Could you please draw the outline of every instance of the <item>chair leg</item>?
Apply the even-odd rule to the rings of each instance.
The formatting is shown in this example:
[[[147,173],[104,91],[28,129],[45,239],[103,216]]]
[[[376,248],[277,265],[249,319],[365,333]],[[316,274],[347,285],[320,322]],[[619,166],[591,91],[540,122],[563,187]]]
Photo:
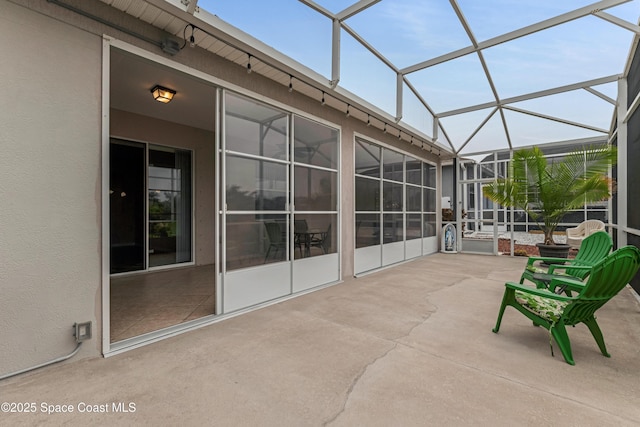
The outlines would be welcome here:
[[[504,293],[499,312],[495,327],[491,330],[495,333],[498,333],[501,323],[502,318],[506,307],[510,297],[509,294],[513,294],[515,292],[512,290],[507,288]]]
[[[559,347],[564,358],[567,363],[571,365],[576,365],[573,359],[571,347],[569,339],[564,323],[562,321],[552,326],[551,331],[552,335]]]
[[[600,349],[602,354],[607,357],[611,357],[609,353],[607,352],[602,333],[598,325],[594,316],[592,316],[587,320],[583,322],[588,326],[588,327]]]

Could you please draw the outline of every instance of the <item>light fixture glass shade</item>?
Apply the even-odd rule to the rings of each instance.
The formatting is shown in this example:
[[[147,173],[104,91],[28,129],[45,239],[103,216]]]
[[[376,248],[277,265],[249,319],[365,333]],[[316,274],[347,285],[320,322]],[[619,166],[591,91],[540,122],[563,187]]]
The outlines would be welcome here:
[[[167,103],[171,101],[176,93],[176,91],[157,85],[150,90],[155,100],[163,103]]]

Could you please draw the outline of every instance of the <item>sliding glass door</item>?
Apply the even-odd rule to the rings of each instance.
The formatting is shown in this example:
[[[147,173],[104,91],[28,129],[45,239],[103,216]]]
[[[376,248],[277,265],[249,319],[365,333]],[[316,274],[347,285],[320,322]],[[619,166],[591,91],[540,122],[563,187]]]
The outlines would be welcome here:
[[[382,211],[381,172],[381,147],[363,140],[356,140],[355,147],[355,229],[356,237],[355,246],[356,250],[355,263],[355,273],[376,269],[382,266],[382,243],[381,239],[382,231],[381,221]]]
[[[228,312],[283,296],[291,293],[291,279],[288,263],[290,259],[290,224],[288,135],[289,117],[282,111],[249,99],[227,93],[224,99],[223,177],[225,189],[221,221],[224,231],[223,270],[224,274],[223,311]]]
[[[110,202],[111,218],[110,222],[111,274],[144,270],[156,267],[192,262],[192,156],[190,151],[120,140],[112,139],[110,146]]]
[[[361,273],[422,255],[437,251],[436,224],[436,167],[432,165],[397,151],[357,138],[355,144],[355,261],[354,270],[356,274]]]
[[[191,152],[184,150],[180,150],[157,147],[149,148],[148,189],[148,241],[149,267],[182,263],[192,261],[191,250],[191,156]]]
[[[112,140],[110,147],[110,189],[109,193],[110,213],[110,244],[111,274],[142,270],[146,267],[145,219],[146,146],[140,143]]]
[[[337,130],[305,118],[295,116],[293,130],[294,137],[293,152],[293,204],[294,208],[293,217],[294,231],[293,238],[293,292],[300,291],[323,284],[339,280],[339,266],[337,238],[338,232],[338,141],[339,134]]]
[[[225,189],[220,222],[224,231],[223,240],[223,312],[230,312],[334,281],[339,280],[338,233],[338,159],[339,134],[336,129],[292,114],[251,99],[227,92],[224,97],[224,115],[222,173]]]

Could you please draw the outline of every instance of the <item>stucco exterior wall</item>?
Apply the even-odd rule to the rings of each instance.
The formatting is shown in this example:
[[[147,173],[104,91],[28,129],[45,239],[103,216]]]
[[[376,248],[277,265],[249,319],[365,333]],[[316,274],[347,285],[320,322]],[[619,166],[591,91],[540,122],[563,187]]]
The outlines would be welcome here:
[[[0,271],[0,376],[68,354],[76,347],[71,328],[75,322],[92,321],[94,338],[84,344],[78,356],[98,355],[101,337],[97,321],[100,317],[101,244],[100,207],[101,39],[15,4],[4,1],[0,3],[0,84],[3,92],[0,98]]]
[[[199,48],[186,49],[173,58],[161,52],[159,47],[43,0],[4,1],[0,2],[0,81],[4,91],[0,101],[0,198],[0,287],[2,294],[0,301],[0,376],[70,353],[76,345],[71,331],[74,322],[93,321],[93,337],[73,360],[101,354],[102,261],[101,192],[102,79],[103,35],[112,37],[215,77],[314,118],[325,120],[341,129],[341,277],[351,277],[354,272],[354,138],[357,133],[437,164],[438,158],[375,128],[300,94],[255,73],[247,74],[245,69]],[[213,255],[214,234],[200,222],[208,211],[213,212],[213,197],[199,193],[212,191],[215,181],[212,146],[197,145],[205,155],[196,155],[197,263],[207,263]],[[101,2],[84,0],[68,1],[122,27],[129,27],[148,38],[159,40],[166,34]],[[135,129],[113,128],[114,135],[149,140],[148,135],[138,138]],[[159,133],[151,142],[174,145]],[[122,112],[110,111],[114,119]],[[211,136],[202,134],[203,141]],[[208,179],[211,186],[202,185]]]

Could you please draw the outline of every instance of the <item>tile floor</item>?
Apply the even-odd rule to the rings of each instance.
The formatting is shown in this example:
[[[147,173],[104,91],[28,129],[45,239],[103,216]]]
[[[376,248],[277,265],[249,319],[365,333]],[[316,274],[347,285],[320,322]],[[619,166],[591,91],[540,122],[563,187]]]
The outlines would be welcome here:
[[[111,278],[110,318],[111,342],[116,342],[215,313],[215,265],[187,267]]]

